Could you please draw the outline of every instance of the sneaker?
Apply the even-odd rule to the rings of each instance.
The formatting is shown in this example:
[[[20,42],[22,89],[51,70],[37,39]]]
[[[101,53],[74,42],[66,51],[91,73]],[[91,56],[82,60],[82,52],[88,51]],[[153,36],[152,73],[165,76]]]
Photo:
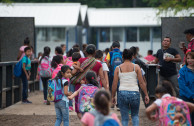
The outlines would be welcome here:
[[[70,105],[69,110],[70,112],[74,111],[73,107],[71,106]]]
[[[131,108],[129,111],[129,115],[131,115]]]
[[[32,102],[28,100],[23,100],[22,103],[25,104],[32,104]]]
[[[120,111],[120,108],[117,107],[117,111]]]
[[[47,101],[46,105],[50,105],[50,101]]]
[[[114,107],[114,103],[113,105],[112,103],[111,108],[114,109],[115,105]]]

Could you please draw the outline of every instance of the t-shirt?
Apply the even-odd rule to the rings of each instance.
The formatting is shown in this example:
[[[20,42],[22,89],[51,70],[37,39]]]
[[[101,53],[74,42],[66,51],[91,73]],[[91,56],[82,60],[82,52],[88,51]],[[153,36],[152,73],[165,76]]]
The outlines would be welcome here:
[[[62,81],[63,87],[67,86],[69,82],[68,81],[68,80],[63,78]],[[63,100],[67,102],[69,102],[69,100],[65,94],[62,98],[62,100]],[[64,87],[62,91],[63,93],[64,95]]]
[[[88,112],[86,112],[83,117],[82,116],[81,122],[87,125],[88,126],[94,126],[95,117],[90,113]],[[114,112],[111,117],[119,123],[120,122],[116,114]]]
[[[176,63],[170,61],[168,62],[165,61],[163,57],[164,57],[164,54],[168,54],[170,56],[174,56],[174,57],[178,54],[179,54],[177,50],[173,48],[169,48],[165,50],[161,49],[158,50],[156,56],[157,57],[159,61],[159,65],[161,65],[160,68],[160,75],[164,76],[165,77],[169,77],[177,74],[176,65]]]
[[[153,55],[149,55],[143,58],[150,62],[154,60],[155,58]]]
[[[99,61],[101,60],[96,60],[102,64],[103,71],[109,71],[109,69],[106,63],[104,62]]]
[[[157,100],[153,102],[156,104],[159,108],[162,102],[162,99],[157,99]],[[169,94],[165,94],[161,97],[163,98],[167,97],[171,97],[171,95]],[[177,98],[177,101],[183,101],[181,99]]]
[[[26,70],[30,70],[31,68],[31,62],[30,58],[29,58],[26,56],[25,55],[22,59],[22,64],[25,63],[26,66],[25,67]],[[26,63],[27,60],[27,65]],[[22,66],[23,66],[24,65],[22,65]]]

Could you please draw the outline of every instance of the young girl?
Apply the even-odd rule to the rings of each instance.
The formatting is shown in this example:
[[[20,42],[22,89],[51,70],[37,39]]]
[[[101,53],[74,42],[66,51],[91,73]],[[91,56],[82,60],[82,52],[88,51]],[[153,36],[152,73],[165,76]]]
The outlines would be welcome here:
[[[88,84],[92,84],[94,86],[99,87],[99,85],[96,79],[96,74],[94,72],[91,71],[87,72],[86,77],[86,85],[83,86],[91,86]],[[83,87],[82,85],[81,87],[70,96],[68,97],[71,101],[74,97],[78,96],[78,95],[80,91]]]
[[[179,72],[179,76],[178,81],[180,90],[179,91],[180,98],[184,100],[185,101],[189,102],[194,103],[194,52],[188,52],[186,55],[185,63],[184,67],[181,68]],[[194,111],[192,114],[191,112],[191,118],[193,126],[194,124]]]
[[[68,91],[68,80],[71,76],[71,68],[69,66],[65,65],[61,67],[61,71],[59,71],[55,79],[62,79],[62,87],[64,95],[61,100],[55,103],[56,119],[55,126],[60,126],[60,125],[63,119],[63,122],[64,126],[69,126],[69,101],[67,97],[71,95],[72,93]]]
[[[99,114],[103,117],[106,116],[110,114],[110,108],[109,110],[111,103],[111,99],[110,94],[109,92],[104,90],[105,89],[102,89],[98,91],[95,95],[94,99],[94,103],[96,110],[94,111],[101,113]],[[95,117],[98,117],[96,116],[95,116],[89,112],[85,113],[81,120],[82,124],[82,126],[94,126],[94,124],[97,125],[94,123],[99,123],[101,122],[97,122],[95,121]],[[121,124],[116,114],[114,113],[111,114],[112,119],[113,119],[121,126]]]
[[[158,111],[158,108],[161,106],[162,102],[162,98],[170,97],[173,96],[173,90],[171,86],[170,82],[166,81],[162,81],[164,82],[156,88],[155,93],[157,94],[155,94],[158,99],[146,109],[146,113],[148,118],[153,121],[156,121],[157,119],[156,115],[153,115],[153,112]],[[186,103],[188,106],[190,110],[190,112],[194,110],[194,104],[187,102]],[[182,101],[181,99],[177,98],[177,101]],[[175,107],[172,107],[171,109],[172,113],[174,110],[173,108]]]

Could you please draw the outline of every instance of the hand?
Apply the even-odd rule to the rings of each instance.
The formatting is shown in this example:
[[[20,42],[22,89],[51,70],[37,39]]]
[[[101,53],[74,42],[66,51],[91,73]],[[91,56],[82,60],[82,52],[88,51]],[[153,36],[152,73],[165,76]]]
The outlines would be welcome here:
[[[85,81],[83,80],[81,80],[80,84],[85,84]]]
[[[149,96],[147,94],[145,97],[145,104],[148,104],[149,102]]]
[[[40,79],[38,73],[36,76],[36,80],[39,80]]]
[[[152,115],[148,118],[152,121],[156,121],[157,119],[156,115]]]
[[[167,62],[171,61],[173,59],[169,57],[166,57],[164,60]]]
[[[70,96],[74,93],[71,92],[69,92],[69,96]]]
[[[70,96],[68,96],[68,99],[70,100],[74,99]]]
[[[28,81],[29,79],[30,81],[30,76],[29,75],[26,76]]]
[[[81,68],[80,67],[80,72],[84,72],[85,71]]]
[[[115,104],[116,104],[116,102],[115,97],[112,97],[112,103]]]

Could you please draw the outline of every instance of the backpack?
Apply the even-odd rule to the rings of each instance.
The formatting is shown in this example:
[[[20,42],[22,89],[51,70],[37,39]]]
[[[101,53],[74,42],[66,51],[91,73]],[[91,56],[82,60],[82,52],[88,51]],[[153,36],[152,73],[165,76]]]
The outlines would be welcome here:
[[[112,73],[111,73],[114,77],[114,72],[117,66],[120,66],[118,65],[122,64],[123,60],[122,61],[122,56],[120,52],[121,51],[117,52],[113,52],[110,64],[111,68],[112,69],[110,69]]]
[[[164,97],[166,98],[162,98],[162,102],[159,110],[160,115],[159,116],[159,121],[161,126],[192,126],[191,123],[190,114],[189,109],[187,105],[184,101],[178,101],[176,97]],[[184,120],[185,117],[185,122],[183,122]]]
[[[54,79],[58,73],[61,69],[61,68],[63,65],[64,64],[59,64],[55,70],[54,68],[52,75],[52,79]]]
[[[22,59],[15,65],[14,70],[14,76],[17,77],[21,77],[22,73],[23,69],[22,71],[23,67]],[[28,63],[28,56],[26,59],[26,66]]]
[[[95,94],[98,89],[98,87],[94,86],[91,84],[86,84],[88,85],[84,85],[81,89],[79,93],[78,102],[79,111],[82,113],[88,112],[94,110],[93,98]]]
[[[113,115],[111,114],[110,114],[106,116],[102,114],[96,110],[92,111],[89,113],[92,114],[95,118],[94,122],[94,126],[119,126],[118,122],[111,117]]]
[[[67,59],[66,65],[67,65],[71,67],[73,65],[73,61],[68,58]]]
[[[51,102],[57,102],[61,100],[62,100],[63,95],[62,88],[63,88],[61,84],[62,82],[62,80],[60,79],[49,79],[48,82],[48,88],[47,93],[48,91],[47,96],[47,100]]]
[[[38,71],[40,76],[43,77],[51,77],[52,73],[52,70],[49,59],[48,57],[44,57],[41,61],[41,62],[38,67]]]

